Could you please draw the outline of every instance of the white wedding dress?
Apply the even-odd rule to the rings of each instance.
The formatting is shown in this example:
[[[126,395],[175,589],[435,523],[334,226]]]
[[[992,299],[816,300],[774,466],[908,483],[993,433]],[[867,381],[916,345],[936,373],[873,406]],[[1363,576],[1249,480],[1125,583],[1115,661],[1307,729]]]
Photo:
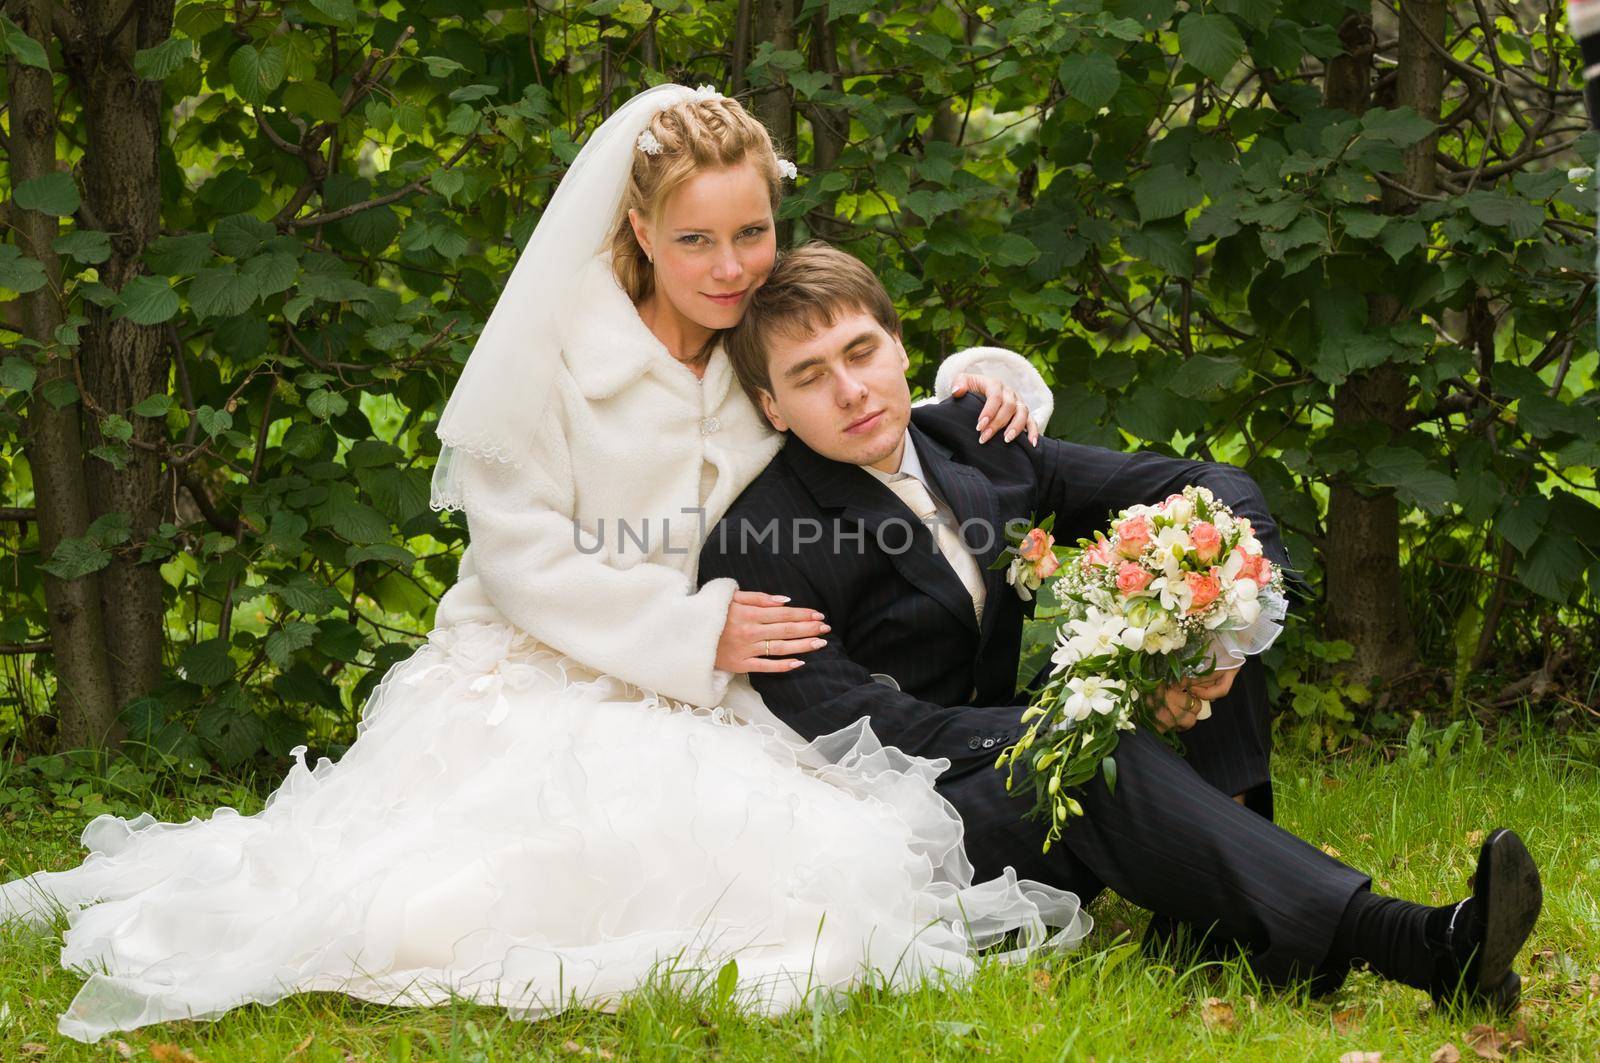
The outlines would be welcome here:
[[[586,670],[505,626],[474,623],[443,631],[385,677],[346,756],[308,768],[301,755],[262,813],[245,817],[228,808],[182,824],[98,816],[83,833],[90,857],[70,871],[40,873],[0,886],[0,911],[48,920],[60,904],[68,910],[62,966],[92,973],[58,1027],[80,1041],[167,1019],[213,1017],[247,1002],[269,1003],[298,991],[328,990],[383,1003],[435,1004],[455,994],[531,1019],[574,1005],[610,1006],[651,977],[696,983],[735,961],[741,1000],[754,1010],[777,1012],[826,991],[872,981],[895,987],[971,971],[974,950],[1019,927],[1030,946],[1065,947],[1089,928],[1072,895],[1007,878],[972,887],[958,820],[932,789],[933,765],[877,746],[869,731],[835,736],[821,752],[836,764],[809,772],[769,729],[732,723],[720,712],[688,711]]]

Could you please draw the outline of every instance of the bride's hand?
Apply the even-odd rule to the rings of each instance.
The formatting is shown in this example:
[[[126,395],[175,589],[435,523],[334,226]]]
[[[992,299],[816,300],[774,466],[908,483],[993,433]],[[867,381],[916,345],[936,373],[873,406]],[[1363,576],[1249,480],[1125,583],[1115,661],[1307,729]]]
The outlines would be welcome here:
[[[801,666],[805,662],[795,659],[779,659],[821,648],[826,643],[820,636],[831,630],[820,613],[813,610],[787,607],[787,598],[756,592],[736,591],[729,606],[728,618],[718,644],[715,666],[719,669],[733,673],[785,672]]]
[[[1026,404],[1014,390],[996,378],[972,374],[958,374],[953,381],[950,393],[952,398],[959,397],[970,390],[987,398],[977,423],[980,433],[979,443],[985,443],[1001,428],[1005,429],[1004,440],[1009,443],[1025,430],[1031,444],[1037,446],[1040,429]]]

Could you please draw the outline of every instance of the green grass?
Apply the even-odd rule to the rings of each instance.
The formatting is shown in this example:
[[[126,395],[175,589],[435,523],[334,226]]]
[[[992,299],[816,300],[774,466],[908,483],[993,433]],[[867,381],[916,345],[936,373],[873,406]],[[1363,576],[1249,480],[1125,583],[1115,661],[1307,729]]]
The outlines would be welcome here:
[[[1485,1018],[1435,1015],[1422,993],[1359,972],[1331,999],[1262,990],[1241,962],[1179,969],[1149,961],[1134,946],[1145,915],[1109,896],[1092,907],[1099,926],[1087,945],[1071,956],[1022,967],[987,966],[968,988],[894,995],[861,991],[838,1010],[803,1011],[775,1020],[745,1018],[712,991],[687,997],[656,987],[641,991],[616,1013],[573,1012],[539,1023],[512,1022],[493,1009],[465,1004],[433,1009],[385,1008],[330,994],[303,994],[269,1008],[242,1007],[214,1023],[175,1023],[146,1028],[89,1047],[57,1036],[54,1022],[81,984],[79,976],[58,968],[55,937],[10,927],[0,931],[0,1059],[182,1059],[178,1047],[203,1060],[432,1060],[656,1058],[708,1053],[728,1058],[947,1058],[984,1054],[1006,1059],[1336,1059],[1349,1052],[1381,1052],[1384,1060],[1426,1060],[1448,1041],[1472,1061],[1471,1028]],[[1593,759],[1547,738],[1508,737],[1491,746],[1470,742],[1443,755],[1424,745],[1390,762],[1375,754],[1321,760],[1288,753],[1276,762],[1281,823],[1372,874],[1378,889],[1435,904],[1465,894],[1480,831],[1502,824],[1517,828],[1542,866],[1547,894],[1542,920],[1519,965],[1526,977],[1523,1009],[1502,1031],[1521,1023],[1527,1044],[1514,1058],[1592,1060],[1600,1056],[1600,776]],[[75,864],[82,814],[49,802],[0,821],[0,877]],[[152,810],[166,819],[205,813],[209,804],[162,801]],[[69,803],[85,799],[58,786],[54,796]]]

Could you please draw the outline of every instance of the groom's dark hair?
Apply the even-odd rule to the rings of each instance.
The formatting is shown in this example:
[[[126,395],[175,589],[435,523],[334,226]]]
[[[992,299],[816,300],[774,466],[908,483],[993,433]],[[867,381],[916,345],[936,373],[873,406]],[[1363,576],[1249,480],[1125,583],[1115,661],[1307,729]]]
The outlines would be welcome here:
[[[898,336],[901,324],[888,293],[870,268],[850,254],[815,241],[782,255],[766,282],[754,292],[741,322],[725,334],[724,342],[736,376],[752,402],[759,406],[758,391],[772,392],[768,355],[771,340],[776,336],[803,337],[834,324],[842,313],[854,311],[870,314],[885,331]]]

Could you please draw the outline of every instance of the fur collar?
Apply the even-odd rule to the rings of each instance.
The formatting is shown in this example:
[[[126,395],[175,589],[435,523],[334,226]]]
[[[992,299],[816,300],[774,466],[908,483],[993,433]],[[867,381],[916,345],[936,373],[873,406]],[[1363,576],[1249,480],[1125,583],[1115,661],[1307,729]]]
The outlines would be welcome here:
[[[587,263],[577,285],[577,298],[566,318],[562,347],[562,359],[584,396],[592,401],[611,398],[654,369],[662,379],[694,383],[693,372],[677,361],[643,321],[611,270],[609,255],[598,255]],[[732,368],[719,344],[700,382],[704,409],[716,409],[727,397],[732,379]]]

